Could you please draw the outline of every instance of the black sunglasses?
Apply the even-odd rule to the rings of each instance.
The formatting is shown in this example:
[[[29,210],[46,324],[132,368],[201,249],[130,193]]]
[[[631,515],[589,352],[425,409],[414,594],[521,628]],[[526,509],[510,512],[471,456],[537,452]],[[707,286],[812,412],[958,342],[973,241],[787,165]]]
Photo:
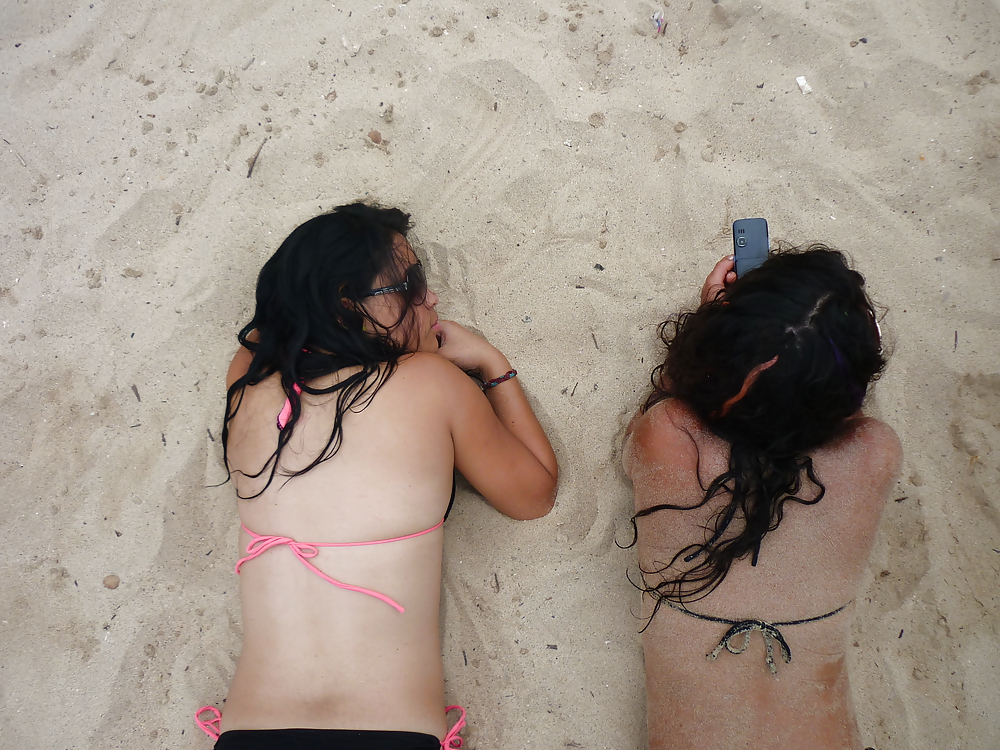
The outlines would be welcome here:
[[[426,277],[421,263],[418,262],[407,269],[405,280],[399,284],[373,289],[362,295],[363,298],[378,296],[395,293],[403,293],[411,304],[422,305],[426,298],[427,288]]]

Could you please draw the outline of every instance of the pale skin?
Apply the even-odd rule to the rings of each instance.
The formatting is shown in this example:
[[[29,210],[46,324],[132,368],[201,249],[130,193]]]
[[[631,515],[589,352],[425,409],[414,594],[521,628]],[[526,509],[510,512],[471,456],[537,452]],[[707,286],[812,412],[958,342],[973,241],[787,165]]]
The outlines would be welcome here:
[[[493,507],[516,520],[543,517],[553,506],[558,472],[555,456],[515,377],[483,393],[463,370],[475,370],[487,381],[511,369],[505,356],[481,337],[436,315],[437,296],[429,290],[423,303],[413,308],[411,329],[394,328],[391,335],[411,350],[365,410],[345,415],[343,446],[335,457],[287,483],[277,480],[258,498],[238,501],[240,522],[258,534],[287,536],[302,542],[350,542],[392,538],[431,528],[441,520],[448,503],[456,467]],[[405,607],[404,614],[370,596],[338,589],[308,571],[287,548],[275,548],[243,566],[240,577],[244,643],[223,714],[222,730],[300,727],[418,731],[442,738],[447,731],[439,624],[443,529],[413,539],[370,547],[324,548],[310,562],[335,579],[381,592]],[[276,376],[247,390],[230,432],[230,468],[256,472],[275,449],[278,433],[274,420],[286,399]],[[286,468],[299,469],[315,456],[330,433],[333,409],[328,397],[303,395],[303,415],[281,460]],[[402,302],[398,293],[368,298],[362,303],[379,322],[390,327],[399,319]],[[376,279],[374,286],[394,285],[417,257],[401,235],[396,242],[401,267]],[[226,382],[231,384],[246,372],[252,355],[243,348],[234,358]],[[256,493],[263,482],[232,474],[240,496]],[[241,556],[251,537],[240,531]]]
[[[765,663],[762,636],[754,632],[747,652],[737,656],[724,651],[714,662],[706,659],[729,626],[700,621],[663,605],[643,635],[650,750],[758,750],[859,750],[863,748],[852,705],[845,660],[853,606],[824,621],[780,628],[792,651],[791,664],[778,660],[778,675],[771,675]],[[705,599],[689,605],[692,611],[733,620],[752,618],[778,623],[822,615],[853,600],[861,587],[880,518],[900,467],[901,447],[891,427],[858,413],[850,419],[840,437],[811,454],[817,474],[827,490],[821,502],[811,507],[787,502],[780,526],[765,537],[757,567],[751,567],[749,558],[737,561],[721,585]],[[694,506],[704,498],[703,487],[728,468],[729,444],[711,433],[685,404],[670,398],[635,416],[628,430],[622,460],[633,485],[636,511],[661,503]],[[661,568],[683,547],[706,539],[704,529],[725,499],[720,497],[699,510],[661,511],[638,520],[638,556],[643,569]],[[715,266],[702,289],[702,302],[713,298],[735,279],[731,257]],[[653,601],[644,596],[643,615],[653,611]]]

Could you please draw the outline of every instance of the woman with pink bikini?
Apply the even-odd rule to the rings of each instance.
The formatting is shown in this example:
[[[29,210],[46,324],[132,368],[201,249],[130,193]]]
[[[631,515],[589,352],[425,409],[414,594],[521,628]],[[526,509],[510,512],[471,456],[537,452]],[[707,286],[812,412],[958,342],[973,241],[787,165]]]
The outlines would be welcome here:
[[[198,722],[222,750],[287,748],[430,750],[460,747],[461,718],[450,731],[446,722],[439,624],[443,521],[454,495],[454,469],[459,470],[492,506],[514,519],[543,517],[553,506],[558,471],[554,454],[505,356],[482,338],[434,313],[439,298],[427,288],[422,266],[406,238],[410,217],[402,211],[354,203],[309,220],[292,232],[262,269],[257,284],[255,315],[238,335],[242,346],[230,365],[223,442],[225,460],[237,493],[243,555],[239,563],[244,641],[223,713],[206,706]]]

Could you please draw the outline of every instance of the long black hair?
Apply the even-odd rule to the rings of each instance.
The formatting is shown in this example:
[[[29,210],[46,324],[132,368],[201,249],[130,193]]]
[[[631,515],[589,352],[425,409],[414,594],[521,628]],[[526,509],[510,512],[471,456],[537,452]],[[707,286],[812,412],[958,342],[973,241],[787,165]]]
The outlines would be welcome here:
[[[653,616],[664,600],[678,602],[698,600],[712,592],[725,578],[734,561],[750,556],[755,566],[764,537],[779,526],[786,501],[811,504],[821,501],[826,489],[815,472],[809,453],[838,436],[861,407],[869,385],[877,379],[886,365],[875,310],[864,289],[864,277],[849,268],[843,254],[821,244],[779,250],[760,267],[744,275],[714,299],[662,323],[658,333],[667,349],[666,360],[652,371],[653,389],[643,408],[673,397],[686,403],[709,430],[730,444],[729,468],[705,486],[703,499],[694,506],[662,504],[643,509],[632,518],[633,530],[638,519],[663,510],[698,509],[716,497],[729,496],[707,527],[707,540],[682,548],[664,568],[642,571],[642,590],[656,600]],[[806,481],[814,487],[812,500],[798,496]]]
[[[229,470],[228,451],[229,426],[239,409],[247,386],[257,385],[277,372],[291,407],[291,416],[280,430],[275,451],[256,474],[240,472],[253,480],[267,473],[267,484],[251,498],[263,494],[278,472],[280,457],[303,411],[299,391],[314,395],[337,394],[333,428],[324,448],[306,468],[281,474],[290,477],[300,475],[335,455],[343,441],[343,417],[348,410],[361,411],[394,371],[400,357],[407,353],[406,345],[393,340],[392,331],[412,317],[412,308],[405,304],[396,324],[386,327],[373,318],[361,303],[380,275],[403,275],[397,237],[405,237],[410,227],[409,215],[400,210],[358,202],[338,207],[303,223],[292,232],[263,267],[257,279],[255,315],[238,334],[239,343],[254,354],[248,371],[229,388],[222,437],[224,463]],[[346,368],[359,368],[327,388],[315,388],[306,384]]]

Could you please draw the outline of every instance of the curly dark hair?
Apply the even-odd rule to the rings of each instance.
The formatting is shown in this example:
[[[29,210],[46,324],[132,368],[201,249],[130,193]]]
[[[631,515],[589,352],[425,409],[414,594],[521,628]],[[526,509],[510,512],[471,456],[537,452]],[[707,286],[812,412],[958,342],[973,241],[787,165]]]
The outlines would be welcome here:
[[[279,459],[303,411],[298,389],[311,395],[337,394],[333,429],[322,451],[307,467],[295,472],[280,472],[290,478],[304,473],[336,454],[343,442],[343,417],[348,410],[362,410],[394,371],[400,357],[408,350],[392,338],[392,332],[412,318],[412,307],[407,303],[395,325],[383,326],[367,312],[361,302],[380,274],[401,275],[401,261],[396,244],[397,235],[405,238],[410,226],[410,216],[400,210],[358,202],[341,206],[298,226],[264,265],[257,279],[255,315],[238,334],[239,343],[254,354],[248,371],[229,388],[222,435],[223,457],[227,470],[229,427],[240,407],[246,387],[259,384],[275,373],[280,373],[281,384],[292,407],[291,417],[280,431],[275,451],[257,474],[240,473],[254,480],[267,472],[267,483],[259,492],[244,499],[260,496],[270,485],[279,469]],[[352,366],[360,369],[326,388],[315,388],[305,384]]]
[[[662,504],[643,509],[630,519],[637,537],[636,520],[660,511],[700,508],[717,496],[728,495],[728,502],[712,517],[707,541],[686,546],[663,568],[642,571],[641,589],[656,600],[653,616],[665,600],[679,603],[704,598],[722,582],[734,561],[751,555],[755,566],[763,538],[780,525],[786,501],[811,504],[821,501],[826,489],[816,474],[809,453],[835,438],[861,406],[869,385],[879,378],[887,363],[875,310],[865,291],[863,275],[850,269],[843,254],[822,244],[777,250],[766,262],[693,311],[684,312],[660,325],[658,332],[667,349],[666,360],[652,371],[653,389],[642,410],[673,397],[688,405],[709,430],[730,444],[729,469],[710,482],[701,501],[693,506]],[[806,480],[818,490],[813,500],[798,496]],[[667,570],[680,561],[689,567],[676,574]]]

